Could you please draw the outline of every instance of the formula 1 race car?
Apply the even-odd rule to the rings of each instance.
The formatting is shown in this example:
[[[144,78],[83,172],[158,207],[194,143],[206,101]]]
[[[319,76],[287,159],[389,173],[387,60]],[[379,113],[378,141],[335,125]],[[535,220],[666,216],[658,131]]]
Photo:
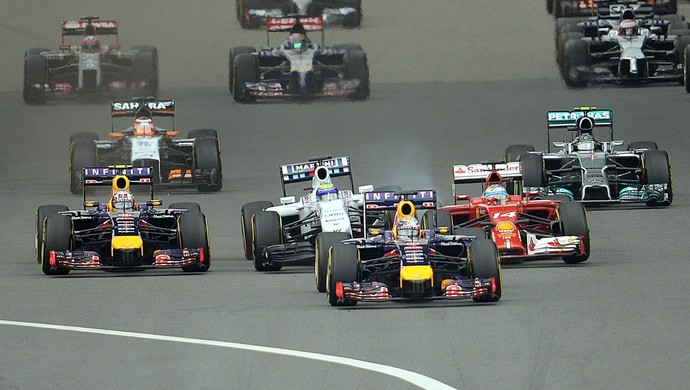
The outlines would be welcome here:
[[[84,209],[69,211],[65,205],[45,205],[38,208],[36,215],[36,239],[37,259],[46,275],[64,275],[73,270],[137,270],[149,268],[179,268],[187,272],[204,272],[209,269],[211,260],[206,218],[197,203],[182,203],[172,204],[166,209],[155,208],[163,203],[153,199],[152,177],[154,172],[151,167],[92,167],[84,169],[84,186],[112,186],[110,199],[104,203],[86,200],[86,189],[84,193]],[[149,185],[151,199],[143,203],[136,203],[129,186]]]
[[[361,0],[236,0],[236,15],[243,28],[251,28],[265,25],[268,17],[280,18],[297,15],[312,17],[322,17],[326,24],[339,24],[346,28],[357,27],[361,24],[362,16],[362,9]]]
[[[260,201],[244,204],[241,211],[242,229],[245,259],[252,260],[257,271],[271,271],[280,270],[284,264],[314,261],[318,270],[319,259],[323,259],[334,239],[339,240],[363,235],[361,221],[363,198],[362,192],[373,190],[372,186],[361,186],[357,195],[351,190],[338,190],[332,180],[338,177],[346,178],[350,187],[354,188],[351,172],[349,157],[319,156],[304,162],[284,165],[280,167],[283,196],[280,200],[280,205],[275,206],[269,201]],[[298,183],[312,181],[309,193],[296,199],[295,196],[287,196],[286,184]],[[317,278],[317,288],[322,291],[325,289],[324,280]]]
[[[502,293],[502,277],[496,244],[482,236],[448,235],[448,228],[441,225],[449,222],[448,211],[436,210],[436,194],[434,190],[399,192],[365,192],[364,208],[365,216],[370,212],[377,213],[386,210],[396,210],[392,229],[366,228],[366,237],[349,239],[334,243],[329,251],[326,275],[328,302],[334,306],[349,306],[361,301],[377,302],[399,300],[472,299],[478,302],[494,302],[500,300]],[[426,226],[422,229],[416,217],[416,209],[426,209],[423,218]]]
[[[223,184],[222,165],[219,142],[216,131],[212,129],[198,129],[189,131],[187,138],[181,138],[179,131],[175,130],[175,102],[171,100],[154,100],[150,98],[137,98],[131,101],[116,101],[111,103],[111,132],[108,140],[98,140],[98,134],[87,132],[71,134],[69,155],[70,167],[70,190],[74,193],[80,193],[82,169],[86,167],[119,164],[130,164],[134,166],[152,166],[154,170],[154,183],[159,186],[179,188],[194,188],[203,192],[219,191]],[[129,127],[119,132],[114,131],[114,118],[134,118],[134,123]],[[170,118],[172,122],[172,131],[155,126],[153,121],[154,117],[163,117]]]
[[[562,197],[555,197],[536,200],[520,195],[509,195],[505,187],[509,189],[520,188],[519,183],[522,177],[519,162],[489,162],[481,164],[461,165],[453,165],[453,193],[456,205],[442,207],[451,214],[454,234],[474,235],[482,237],[488,236],[495,242],[503,262],[510,260],[523,261],[554,257],[561,257],[565,263],[569,264],[582,262],[588,259],[590,247],[590,233],[586,213],[582,204],[573,202]],[[475,197],[457,192],[458,184],[482,183],[482,196]]]
[[[534,152],[534,147],[530,145],[513,145],[506,148],[506,160],[511,161],[519,160],[522,168],[523,186],[530,191],[539,191],[544,195],[565,195],[577,201],[598,204],[627,203],[644,203],[650,206],[667,206],[671,204],[673,197],[671,168],[667,152],[659,149],[656,142],[646,141],[630,142],[626,151],[618,151],[614,149],[622,145],[624,141],[613,141],[613,110],[593,107],[580,107],[570,111],[550,111],[547,115],[547,141],[549,146],[547,151]],[[551,152],[550,131],[554,129],[566,129],[576,135],[569,141],[552,143],[559,151]],[[610,140],[603,142],[594,137],[593,133],[596,128],[608,129]]]
[[[616,10],[625,7],[640,8],[659,15],[670,14],[677,14],[677,0],[546,0],[546,6],[547,12],[557,18],[566,17],[575,17],[590,16],[606,12],[610,9]]]
[[[267,45],[259,50],[249,46],[239,46],[231,49],[229,55],[229,89],[236,102],[250,102],[261,99],[291,97],[302,98],[325,97],[346,97],[352,100],[366,100],[370,93],[368,64],[366,55],[361,46],[357,44],[325,45],[323,33],[323,21],[320,16],[315,18],[268,18],[267,23]],[[269,33],[290,31],[288,40],[276,47],[270,46]],[[307,31],[321,31],[322,41],[320,45],[313,42],[306,37]]]
[[[31,104],[42,104],[48,98],[84,96],[91,98],[99,96],[108,96],[157,95],[159,79],[158,72],[158,50],[152,46],[136,46],[129,50],[121,50],[118,37],[118,22],[114,20],[102,20],[94,16],[88,16],[75,21],[62,21],[62,42],[59,47],[60,52],[52,52],[46,48],[32,48],[25,51],[23,94],[24,101]],[[115,35],[115,42],[102,48],[98,36]],[[83,36],[79,46],[65,43],[65,36]]]
[[[566,20],[562,23],[557,23],[557,29],[561,32],[561,36],[557,36],[557,57],[565,83],[571,87],[582,87],[590,83],[627,83],[676,82],[682,84],[687,67],[684,55],[686,48],[690,42],[690,31],[687,21],[674,21],[651,17],[638,18],[632,9],[625,9],[618,20],[608,19],[598,19],[582,22]]]

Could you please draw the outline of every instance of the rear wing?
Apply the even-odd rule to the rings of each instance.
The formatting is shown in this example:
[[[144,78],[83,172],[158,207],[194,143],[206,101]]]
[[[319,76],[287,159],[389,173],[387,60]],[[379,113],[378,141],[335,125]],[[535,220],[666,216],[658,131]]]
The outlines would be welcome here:
[[[406,200],[412,202],[416,209],[437,209],[437,198],[435,190],[417,190],[413,191],[397,192],[392,191],[372,192],[368,192],[364,193],[364,211],[374,211],[395,210],[399,202]]]
[[[463,165],[453,165],[452,170],[453,179],[452,190],[454,202],[464,198],[458,198],[457,186],[461,184],[482,183],[482,192],[489,184],[501,184],[507,189],[513,188],[514,193],[520,192],[522,175],[520,162],[489,161],[477,164]]]
[[[283,191],[283,196],[287,196],[286,191],[286,184],[308,181],[312,181],[315,169],[321,165],[327,168],[331,178],[345,176],[349,176],[352,189],[354,189],[354,184],[351,172],[350,157],[340,157],[322,156],[312,158],[305,162],[293,163],[280,166],[281,180],[281,184]]]
[[[115,101],[111,102],[111,131],[113,131],[113,118],[128,117],[134,117],[142,106],[143,104],[149,109],[152,116],[161,117],[173,117],[173,127],[174,129],[175,104],[174,100],[155,100],[148,98],[135,98],[129,101]]]
[[[61,22],[62,40],[62,44],[65,45],[65,36],[103,35],[115,35],[117,44],[119,45],[119,41],[118,28],[119,24],[117,20],[102,20],[94,16],[86,16],[76,20],[64,20]]]
[[[117,166],[99,167],[89,167],[83,168],[83,177],[84,201],[86,201],[86,191],[87,187],[112,185],[113,179],[119,175],[127,176],[129,180],[130,185],[150,185],[151,199],[153,199],[153,178],[154,172],[152,167],[133,167],[129,165],[115,165]]]
[[[596,107],[577,107],[570,111],[547,111],[547,149],[549,153],[551,147],[550,132],[553,129],[565,128],[570,131],[579,131],[577,124],[577,120],[585,116],[594,119],[594,128],[609,128],[610,140],[613,140],[613,111],[610,109],[599,109]]]
[[[324,41],[323,23],[323,19],[320,15],[316,17],[271,17],[267,18],[267,45],[269,45],[269,33],[274,32],[289,32],[295,24],[299,21],[307,32],[312,31],[321,31],[322,46]]]

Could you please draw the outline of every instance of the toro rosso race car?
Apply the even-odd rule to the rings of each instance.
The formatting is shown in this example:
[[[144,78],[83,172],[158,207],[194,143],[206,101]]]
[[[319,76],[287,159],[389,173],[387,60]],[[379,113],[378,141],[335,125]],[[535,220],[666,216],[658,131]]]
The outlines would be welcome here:
[[[496,244],[502,260],[514,260],[518,262],[553,257],[561,257],[565,263],[579,263],[588,259],[590,246],[590,230],[585,210],[582,205],[563,198],[534,200],[520,195],[509,195],[505,187],[512,190],[520,187],[519,182],[522,176],[519,162],[488,162],[483,164],[461,165],[453,165],[453,193],[456,205],[442,207],[451,214],[454,234],[474,235],[491,238]],[[460,184],[481,183],[483,192],[479,198],[457,192]]]
[[[267,23],[267,45],[258,50],[249,46],[239,46],[231,49],[229,55],[229,89],[235,101],[242,102],[249,102],[261,99],[291,97],[307,98],[318,97],[346,97],[353,100],[366,100],[370,93],[367,58],[361,46],[356,44],[324,45],[323,20],[319,17],[314,18],[268,18]],[[268,38],[270,32],[289,32],[288,40],[276,47],[272,47]],[[321,31],[321,44],[313,43],[307,36],[307,31]]]
[[[62,21],[62,42],[59,47],[60,52],[52,52],[46,48],[32,48],[25,51],[24,68],[23,99],[28,103],[41,104],[48,98],[83,96],[121,96],[144,95],[156,96],[158,92],[158,58],[157,49],[152,46],[137,46],[129,50],[121,50],[118,38],[118,22],[114,20],[102,20],[92,15],[75,21]],[[103,47],[99,38],[105,35],[115,35],[115,42]],[[64,41],[67,36],[81,36],[82,40],[77,46]]]
[[[184,203],[172,204],[166,209],[157,208],[163,202],[153,199],[152,167],[92,167],[84,169],[84,186],[112,186],[108,202],[87,201],[84,190],[84,209],[70,211],[65,205],[45,205],[38,208],[36,215],[36,239],[37,259],[46,275],[64,275],[73,270],[133,270],[151,268],[179,268],[188,272],[205,272],[210,266],[210,251],[206,217],[197,203]],[[151,200],[141,203],[135,202],[129,185],[144,185],[150,187]]]
[[[502,289],[501,269],[495,244],[482,236],[454,235],[448,234],[448,228],[440,225],[449,223],[449,213],[436,209],[436,195],[434,190],[399,192],[369,192],[364,194],[364,205],[365,221],[368,213],[380,213],[385,210],[396,210],[392,228],[366,228],[366,237],[349,239],[334,243],[329,251],[326,273],[328,302],[334,306],[353,305],[360,301],[377,302],[399,300],[472,299],[478,302],[493,302],[501,299]],[[426,209],[422,228],[416,217],[416,209]]]
[[[337,157],[324,156],[312,158],[308,161],[280,166],[283,195],[278,206],[269,201],[262,201],[247,203],[242,207],[241,214],[245,258],[253,261],[256,271],[271,271],[280,270],[284,264],[316,261],[316,268],[333,242],[356,236],[363,236],[361,219],[363,199],[363,192],[372,190],[371,186],[361,186],[357,195],[351,190],[342,190],[335,187],[333,179],[340,177],[346,178],[350,187],[354,188],[351,174],[349,157]],[[306,182],[311,180],[311,186],[308,194],[297,198],[286,194],[286,184]],[[317,278],[317,288],[322,291],[325,289],[325,281]]]
[[[117,101],[111,103],[111,132],[106,140],[98,140],[98,134],[87,132],[73,133],[70,138],[70,190],[74,193],[80,193],[81,176],[83,167],[119,164],[130,164],[134,166],[152,166],[154,170],[154,183],[160,186],[180,188],[194,188],[204,192],[219,191],[223,185],[222,167],[219,142],[216,131],[212,129],[198,129],[189,131],[186,138],[180,137],[180,132],[174,128],[175,102],[171,100],[152,100],[152,98],[140,98],[130,101]],[[114,122],[115,118],[133,118],[133,124],[120,132],[114,132]],[[172,131],[154,125],[155,118],[169,118],[172,122]]]
[[[677,0],[546,0],[546,8],[548,13],[553,14],[555,18],[568,17],[574,17],[591,16],[603,13],[606,14],[611,10],[615,11],[623,7],[630,7],[644,9],[659,15],[666,14],[677,14]]]
[[[362,9],[361,0],[236,0],[236,15],[238,20],[244,28],[258,27],[265,24],[268,17],[279,18],[297,15],[312,17],[321,17],[328,24],[339,24],[347,28],[360,26],[362,18]]]
[[[535,152],[532,145],[512,145],[506,151],[506,158],[510,161],[519,160],[522,168],[523,182],[526,189],[532,191],[539,191],[544,195],[564,195],[577,201],[598,204],[633,203],[644,203],[649,206],[669,206],[673,198],[671,168],[668,153],[658,149],[656,142],[647,141],[629,142],[627,150],[615,151],[624,141],[613,141],[613,114],[611,109],[598,109],[594,107],[580,107],[570,111],[551,111],[547,113],[547,141],[549,146],[547,150]],[[552,153],[551,148],[550,132],[554,129],[567,129],[573,136],[570,141],[552,143],[558,149]],[[594,136],[594,131],[601,128],[608,129],[610,140],[602,142]]]

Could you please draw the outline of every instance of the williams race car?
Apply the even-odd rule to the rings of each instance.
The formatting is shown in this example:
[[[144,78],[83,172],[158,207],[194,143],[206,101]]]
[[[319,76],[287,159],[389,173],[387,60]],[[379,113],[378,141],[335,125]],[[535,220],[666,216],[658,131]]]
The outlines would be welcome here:
[[[239,46],[231,49],[229,55],[229,89],[235,101],[242,102],[249,102],[261,99],[291,97],[309,98],[316,97],[346,97],[353,100],[366,100],[370,93],[368,64],[366,55],[359,44],[325,45],[323,37],[323,20],[319,17],[315,18],[269,18],[267,22],[267,45],[259,50],[249,46]],[[270,32],[285,32],[290,31],[287,41],[276,47],[271,47],[268,38]],[[313,43],[306,35],[307,31],[322,31],[322,44]]]
[[[630,7],[643,9],[648,12],[652,12],[658,15],[677,13],[677,0],[546,0],[546,8],[548,13],[552,14],[557,18],[590,16],[600,14],[606,14],[611,10],[615,11],[623,7]]]
[[[363,192],[372,190],[372,186],[361,186],[357,195],[351,190],[338,190],[332,180],[338,177],[346,178],[350,187],[354,188],[351,174],[349,157],[337,157],[324,156],[312,158],[308,161],[280,166],[283,195],[278,206],[269,201],[262,201],[247,203],[242,207],[241,214],[245,258],[253,261],[256,271],[271,271],[280,270],[285,263],[315,262],[317,290],[325,291],[325,280],[319,277],[318,267],[325,269],[324,257],[333,242],[353,237],[363,236],[361,218],[362,212]],[[310,193],[296,199],[295,196],[287,196],[286,184],[306,182],[311,181]]]
[[[509,194],[505,187],[515,192],[519,191],[521,175],[519,162],[489,162],[481,164],[461,165],[453,165],[453,193],[456,205],[442,207],[451,214],[454,233],[492,238],[498,248],[502,261],[510,260],[521,261],[555,257],[560,257],[568,264],[583,262],[588,259],[590,247],[590,235],[587,217],[583,205],[561,197],[555,197],[536,200],[526,196]],[[481,197],[473,197],[458,192],[458,185],[481,182],[483,191]]]
[[[37,259],[46,275],[64,275],[73,270],[134,270],[150,268],[179,268],[188,272],[206,272],[210,266],[211,259],[206,217],[197,203],[172,203],[168,209],[157,209],[163,202],[153,199],[152,167],[91,167],[84,169],[84,186],[112,186],[110,199],[104,203],[86,200],[86,191],[84,191],[84,209],[69,211],[65,205],[45,205],[38,208],[36,215],[36,239]],[[150,187],[151,200],[141,203],[136,203],[129,186],[145,185]]]
[[[130,164],[134,166],[154,166],[154,183],[159,186],[181,188],[194,188],[204,192],[219,191],[223,186],[220,146],[216,131],[212,129],[198,129],[189,131],[186,138],[180,137],[180,132],[176,130],[174,121],[175,103],[171,100],[153,100],[149,98],[140,98],[132,101],[117,101],[111,103],[111,132],[108,140],[98,140],[98,134],[87,132],[75,133],[71,135],[69,152],[70,164],[70,190],[74,193],[80,193],[81,175],[84,167],[120,164]],[[119,132],[114,131],[114,118],[134,118],[133,125]],[[166,117],[172,120],[172,131],[155,126],[153,119],[157,117]]]
[[[580,107],[570,111],[550,111],[547,115],[548,130],[547,134],[548,150],[535,152],[532,145],[511,145],[506,150],[506,160],[511,161],[521,161],[523,184],[527,191],[538,191],[545,195],[564,195],[577,201],[596,204],[631,203],[644,203],[649,206],[669,206],[673,198],[671,168],[667,152],[659,149],[656,142],[647,141],[629,142],[627,150],[615,151],[624,141],[613,141],[613,114],[611,109],[597,109],[593,107]],[[552,129],[566,129],[575,136],[569,141],[552,143],[558,150],[551,153],[551,142],[550,133]],[[601,141],[594,137],[594,129],[608,129],[610,141]]]
[[[24,68],[23,99],[28,103],[35,104],[44,103],[47,98],[83,96],[121,96],[144,95],[156,96],[158,92],[158,58],[157,49],[152,46],[137,46],[129,50],[121,50],[118,38],[118,22],[114,20],[102,20],[91,15],[75,21],[62,21],[62,42],[59,47],[60,52],[52,52],[46,48],[32,48],[25,51]],[[112,35],[116,37],[115,42],[103,48],[98,38],[104,35]],[[79,45],[64,43],[67,36],[83,36]]]
[[[361,301],[377,302],[399,300],[472,299],[478,302],[494,302],[500,300],[502,293],[501,268],[495,243],[483,237],[447,234],[448,228],[441,225],[448,223],[448,212],[436,209],[436,193],[432,190],[397,193],[393,192],[365,192],[364,211],[365,215],[370,212],[379,213],[384,210],[396,210],[392,229],[366,228],[366,237],[349,239],[334,243],[328,254],[327,271],[326,275],[328,302],[334,306],[349,306]],[[422,229],[415,215],[417,209],[426,209],[423,218],[427,220],[427,226]]]
[[[339,24],[347,28],[360,26],[362,18],[362,9],[361,0],[236,0],[236,15],[238,20],[244,28],[251,28],[265,25],[268,17],[279,18],[297,15],[312,17],[322,17],[326,24]]]

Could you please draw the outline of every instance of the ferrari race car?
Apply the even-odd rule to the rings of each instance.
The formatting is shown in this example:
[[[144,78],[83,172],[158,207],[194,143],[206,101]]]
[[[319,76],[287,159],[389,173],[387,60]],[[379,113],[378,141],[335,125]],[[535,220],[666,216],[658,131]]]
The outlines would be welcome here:
[[[362,16],[362,9],[361,0],[236,0],[236,14],[238,20],[245,29],[265,25],[268,17],[280,18],[298,15],[312,17],[321,17],[328,24],[339,24],[346,28],[357,27],[361,24]]]
[[[114,20],[103,20],[93,16],[88,16],[75,21],[62,21],[62,42],[59,47],[60,52],[52,52],[46,48],[32,48],[25,51],[23,94],[24,101],[31,104],[42,104],[48,98],[83,96],[91,98],[98,96],[108,96],[157,95],[159,78],[158,73],[158,58],[157,49],[152,46],[136,46],[129,50],[121,50],[118,37],[118,22]],[[98,38],[105,35],[115,35],[115,42],[103,48]],[[66,36],[82,36],[82,42],[77,45],[65,43]]]
[[[134,270],[150,268],[179,268],[187,272],[206,272],[210,266],[211,259],[206,217],[197,203],[172,203],[168,209],[157,209],[163,202],[153,199],[153,171],[151,167],[91,167],[84,169],[84,186],[112,186],[110,199],[104,203],[86,200],[86,191],[84,191],[84,209],[70,211],[65,205],[44,205],[39,207],[36,214],[36,239],[37,259],[46,275],[64,275],[73,270]],[[141,203],[135,202],[129,185],[137,186],[142,185],[150,187],[151,200]]]
[[[587,217],[583,205],[564,198],[533,200],[529,196],[509,195],[505,187],[511,189],[520,188],[519,183],[522,177],[519,162],[489,162],[481,164],[461,165],[453,165],[453,193],[456,205],[442,207],[451,214],[454,234],[473,235],[491,238],[496,244],[502,260],[514,260],[518,262],[553,257],[561,257],[565,263],[569,264],[582,262],[588,259],[590,247],[590,235]],[[458,193],[458,186],[471,183],[482,183],[482,196],[476,197]]]
[[[365,228],[366,236],[333,243],[328,255],[324,276],[327,282],[327,294],[329,303],[334,306],[349,306],[361,301],[377,302],[399,300],[472,299],[478,302],[495,302],[501,298],[502,290],[501,268],[495,243],[482,236],[456,235],[447,234],[449,218],[448,211],[436,210],[436,194],[434,190],[399,192],[368,192],[364,194],[364,210],[366,222],[368,213],[380,213],[386,210],[396,210],[392,228]],[[416,209],[425,209],[422,228],[416,217]]]
[[[626,150],[618,152],[615,148],[622,145],[623,141],[613,141],[613,114],[611,109],[598,109],[594,107],[580,107],[570,111],[550,111],[547,115],[548,130],[547,134],[548,150],[535,152],[532,145],[513,145],[506,148],[506,160],[511,161],[521,161],[523,184],[527,190],[539,191],[544,195],[565,195],[577,201],[597,204],[630,203],[644,203],[649,206],[669,206],[673,198],[671,168],[667,152],[659,149],[656,142],[646,141],[630,142]],[[570,141],[552,143],[559,150],[551,152],[550,131],[553,129],[566,129],[575,135]],[[608,129],[610,141],[601,141],[594,137],[593,131],[598,128]]]
[[[690,42],[690,30],[687,22],[683,20],[673,20],[654,17],[638,17],[632,9],[624,9],[619,19],[596,19],[582,22],[568,19],[557,22],[557,30],[561,35],[556,37],[556,56],[566,85],[573,87],[582,87],[590,83],[628,83],[677,82],[682,84],[687,70],[685,52],[686,48]],[[677,15],[669,15],[675,19]]]
[[[366,100],[370,93],[368,64],[366,55],[361,46],[357,44],[324,45],[323,22],[320,16],[313,18],[268,18],[267,23],[267,45],[258,50],[249,46],[239,46],[231,49],[229,55],[229,90],[236,102],[249,102],[261,99],[292,97],[304,98],[323,97],[346,97],[353,100]],[[270,46],[269,33],[290,31],[288,40],[276,47]],[[322,39],[321,45],[314,43],[306,37],[307,31],[321,31]]]
[[[631,7],[644,9],[659,15],[677,13],[677,0],[546,0],[546,6],[547,12],[557,18],[566,17],[574,17],[591,16],[606,12],[610,9],[616,10],[622,7]]]
[[[363,192],[372,190],[372,186],[361,186],[357,195],[351,190],[340,190],[335,187],[333,179],[339,177],[346,178],[350,187],[354,188],[350,167],[349,157],[338,157],[323,156],[313,158],[308,161],[280,166],[283,195],[278,206],[269,201],[261,201],[246,203],[241,210],[242,230],[245,258],[253,261],[256,271],[273,271],[280,270],[284,264],[314,261],[317,265],[334,240],[341,240],[355,236],[363,236],[361,219],[363,199]],[[299,183],[311,180],[310,193],[296,199],[295,196],[287,196],[286,184]],[[325,290],[325,281],[317,277],[317,288],[321,291]]]
[[[153,100],[149,98],[139,98],[132,101],[116,101],[111,103],[111,132],[108,140],[98,140],[98,134],[87,132],[73,133],[70,138],[69,158],[70,164],[70,190],[74,193],[80,193],[82,180],[81,176],[85,167],[119,164],[130,164],[134,166],[152,166],[154,170],[154,183],[159,186],[181,188],[194,188],[203,192],[219,191],[223,186],[222,166],[219,141],[215,129],[198,129],[189,131],[186,138],[180,137],[180,132],[174,129],[175,102],[171,100]],[[119,132],[114,131],[114,118],[134,118],[133,125]],[[155,125],[153,119],[159,117],[166,117],[172,120],[172,130],[166,130]]]

